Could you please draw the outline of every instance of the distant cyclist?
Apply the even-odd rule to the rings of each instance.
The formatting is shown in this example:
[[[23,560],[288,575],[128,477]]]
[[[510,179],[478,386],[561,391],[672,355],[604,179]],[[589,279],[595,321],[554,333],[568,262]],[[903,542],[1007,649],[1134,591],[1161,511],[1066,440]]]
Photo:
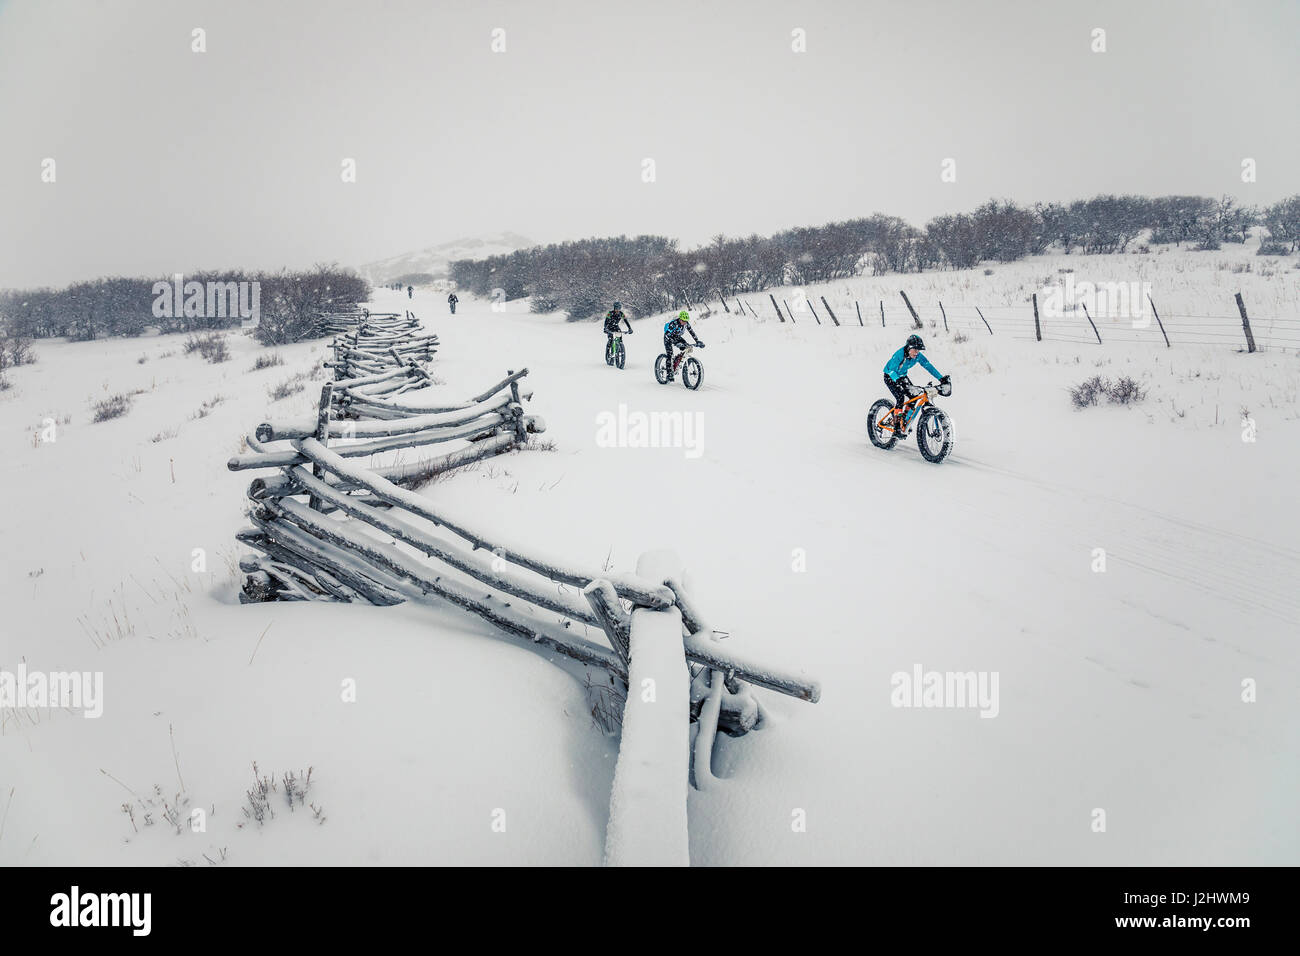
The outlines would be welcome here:
[[[455,314],[457,304],[459,300],[455,293],[451,292],[448,296],[447,301],[448,302],[451,314]]]
[[[612,353],[614,346],[614,337],[624,333],[633,334],[630,323],[621,308],[621,302],[614,301],[612,310],[607,313],[604,319],[603,330],[607,337],[607,355]]]
[[[668,357],[667,381],[674,381],[674,375],[681,360],[684,355],[684,351],[674,358],[674,347],[687,348],[691,343],[687,342],[682,333],[689,332],[696,346],[703,348],[704,344],[697,336],[690,324],[688,310],[682,310],[675,319],[668,322],[664,327],[664,340],[665,352]]]
[[[913,334],[908,337],[904,346],[896,351],[884,367],[884,381],[892,396],[897,407],[901,407],[910,398],[920,393],[920,389],[911,382],[906,373],[915,365],[919,364],[940,380],[941,384],[948,381],[949,376],[944,376],[920,353],[926,348],[920,335]],[[906,437],[906,429],[900,417],[896,431],[900,438]]]

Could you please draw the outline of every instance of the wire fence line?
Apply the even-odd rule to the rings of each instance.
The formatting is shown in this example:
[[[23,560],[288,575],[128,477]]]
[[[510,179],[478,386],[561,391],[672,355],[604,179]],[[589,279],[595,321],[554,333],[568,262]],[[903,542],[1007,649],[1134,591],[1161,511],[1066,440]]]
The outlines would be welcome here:
[[[1185,312],[1175,309],[1166,310],[1150,299],[1118,314],[1092,314],[1081,304],[1052,309],[1033,297],[1022,306],[913,301],[900,292],[900,301],[879,300],[868,302],[843,298],[790,301],[772,294],[765,314],[747,299],[744,304],[754,316],[770,316],[774,311],[782,323],[865,327],[874,326],[912,330],[928,328],[974,336],[1004,336],[1017,340],[1103,345],[1118,342],[1163,346],[1194,345],[1233,347],[1238,351],[1300,351],[1300,315],[1251,314],[1237,294],[1238,313]]]

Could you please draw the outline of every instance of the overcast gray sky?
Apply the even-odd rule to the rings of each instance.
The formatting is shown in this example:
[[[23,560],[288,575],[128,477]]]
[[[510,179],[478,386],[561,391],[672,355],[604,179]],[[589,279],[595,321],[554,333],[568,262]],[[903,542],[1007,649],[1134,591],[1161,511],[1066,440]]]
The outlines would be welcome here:
[[[745,234],[885,212],[921,225],[934,214],[972,209],[987,198],[1066,200],[1106,192],[1229,194],[1260,204],[1299,192],[1300,3],[1295,0],[1128,2],[777,0],[489,0],[330,2],[315,0],[0,0],[0,287],[58,283],[105,274],[157,274],[206,268],[303,266],[320,260],[357,264],[467,235],[513,230],[543,242],[593,235],[655,232],[695,245],[716,233]],[[1256,159],[1258,182],[1241,183],[1241,160]],[[356,159],[357,182],[341,181],[343,158]],[[941,162],[955,159],[957,182],[940,182]],[[1106,29],[1106,53],[1092,53],[1094,27]],[[206,30],[206,53],[190,51],[195,27]],[[40,181],[45,158],[56,160],[56,182]],[[806,53],[792,51],[794,29],[806,30]],[[495,28],[505,29],[505,53],[491,51]],[[645,158],[655,160],[655,182],[642,182]]]

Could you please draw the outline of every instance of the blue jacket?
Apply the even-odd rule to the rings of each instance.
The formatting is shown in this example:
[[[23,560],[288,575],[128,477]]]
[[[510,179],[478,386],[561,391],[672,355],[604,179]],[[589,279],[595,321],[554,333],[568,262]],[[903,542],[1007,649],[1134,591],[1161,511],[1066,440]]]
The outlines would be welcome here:
[[[906,348],[899,348],[884,367],[884,374],[889,377],[891,381],[897,381],[900,377],[905,376],[912,367],[919,363],[937,378],[942,378],[941,374],[925,357],[923,352],[918,352],[915,359],[906,359]]]

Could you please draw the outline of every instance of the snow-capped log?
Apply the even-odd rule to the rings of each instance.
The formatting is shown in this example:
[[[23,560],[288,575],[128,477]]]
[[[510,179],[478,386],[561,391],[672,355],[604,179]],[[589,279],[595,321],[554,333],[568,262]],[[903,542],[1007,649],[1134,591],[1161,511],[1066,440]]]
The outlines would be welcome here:
[[[604,859],[608,866],[688,866],[690,861],[687,821],[687,795],[690,754],[689,739],[690,678],[681,642],[682,620],[678,607],[662,609],[635,607],[631,615],[628,684],[619,754],[612,787]],[[643,553],[637,564],[637,574],[652,581],[680,575],[680,562],[668,551]]]
[[[630,657],[630,617],[620,602],[616,591],[609,581],[602,579],[590,583],[582,592],[594,612],[599,625],[603,628],[610,643],[626,665]]]
[[[494,570],[495,557],[475,553],[443,540],[394,516],[375,512],[373,508],[357,504],[348,495],[338,492],[303,469],[295,469],[295,477],[308,492],[335,505],[341,511],[368,524],[474,578],[497,589],[594,627],[603,627],[602,619],[575,599],[561,593],[549,592],[520,578],[508,569]],[[279,504],[295,517],[305,507],[293,499],[282,499]]]
[[[514,430],[515,417],[504,413],[493,413],[461,427],[428,429],[412,434],[398,434],[336,447],[333,451],[343,458],[367,457],[374,454],[410,447],[417,447],[461,439],[473,441],[490,438],[504,428]],[[301,453],[291,448],[272,452],[247,454],[232,457],[228,462],[228,469],[234,471],[270,467],[285,467],[300,464],[305,461]],[[523,416],[523,422],[526,433],[545,431],[545,420],[536,416]]]
[[[503,411],[511,405],[511,396],[502,395],[493,399],[451,412],[428,413],[404,418],[358,422],[330,421],[329,436],[333,438],[358,438],[407,434],[433,428],[443,428],[470,423],[483,416]],[[255,434],[260,441],[266,442],[316,436],[316,421],[309,416],[296,419],[262,423],[257,426]]]
[[[712,754],[717,732],[724,688],[724,679],[720,672],[710,669],[704,669],[710,683],[697,723],[696,739],[694,743],[692,764],[694,784],[701,791],[708,789],[716,781],[712,771]]]
[[[345,551],[359,562],[375,565],[408,583],[402,590],[413,596],[434,595],[473,613],[513,635],[544,646],[581,662],[620,672],[622,664],[613,652],[585,639],[558,622],[548,621],[527,612],[490,590],[457,581],[413,557],[358,530],[349,523],[322,517],[308,509],[288,511],[282,502],[267,502],[264,507],[270,515],[285,518],[312,535]]]
[[[820,682],[811,679],[765,666],[745,656],[728,649],[703,634],[694,634],[687,637],[684,642],[688,659],[734,675],[752,684],[815,703],[820,699]]]
[[[323,465],[326,470],[412,513],[452,532],[468,541],[476,548],[485,548],[510,563],[516,564],[556,581],[581,588],[600,578],[608,579],[621,597],[636,604],[662,609],[673,604],[672,592],[664,585],[651,583],[635,575],[582,570],[544,556],[498,541],[494,542],[470,529],[465,522],[434,508],[428,499],[400,487],[360,466],[352,464],[313,438],[295,440],[294,445],[310,462]]]

